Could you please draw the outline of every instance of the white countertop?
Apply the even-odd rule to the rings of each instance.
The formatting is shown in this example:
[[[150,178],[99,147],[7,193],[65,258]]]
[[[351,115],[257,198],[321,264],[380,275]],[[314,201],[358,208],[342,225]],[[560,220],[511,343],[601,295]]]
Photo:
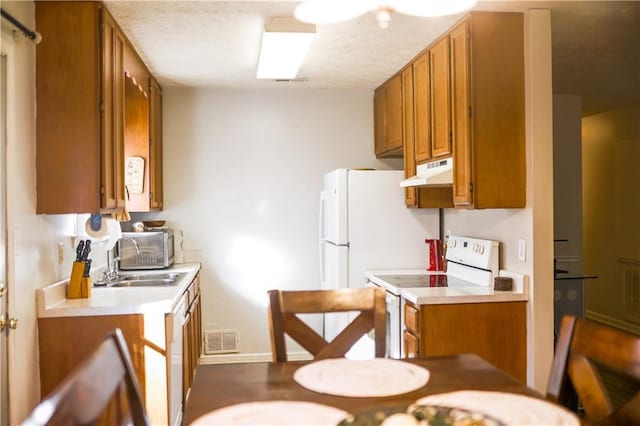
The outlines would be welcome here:
[[[499,276],[513,277],[513,291],[495,291],[492,286],[483,286],[471,284],[467,286],[443,287],[424,287],[404,288],[400,289],[400,296],[406,300],[416,305],[437,304],[472,303],[504,302],[517,301],[525,301],[529,300],[528,277],[529,276],[500,269]],[[370,281],[388,290],[390,285],[379,277],[391,275],[426,275],[431,274],[423,269],[418,270],[387,270],[365,271],[365,277]]]
[[[66,290],[68,279],[54,283],[36,291],[38,318],[81,316],[132,314],[169,313],[176,306],[181,297],[202,266],[198,263],[183,263],[161,270],[127,271],[121,271],[122,274],[151,275],[166,272],[184,272],[185,276],[174,286],[160,287],[92,287],[91,298],[77,299],[66,299]]]

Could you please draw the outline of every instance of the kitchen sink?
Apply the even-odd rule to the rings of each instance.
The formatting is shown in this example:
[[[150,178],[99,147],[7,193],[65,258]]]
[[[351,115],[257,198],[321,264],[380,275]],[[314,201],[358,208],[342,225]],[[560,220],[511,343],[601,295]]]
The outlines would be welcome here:
[[[118,275],[115,281],[128,281],[151,280],[162,280],[167,279],[176,281],[180,279],[185,273],[167,272],[168,273],[146,274],[136,274]]]
[[[168,287],[177,285],[177,284],[186,273],[179,273],[169,272],[171,273],[149,274],[143,274],[135,275],[131,274],[118,276],[114,279],[106,283],[106,287],[161,287],[165,286]]]

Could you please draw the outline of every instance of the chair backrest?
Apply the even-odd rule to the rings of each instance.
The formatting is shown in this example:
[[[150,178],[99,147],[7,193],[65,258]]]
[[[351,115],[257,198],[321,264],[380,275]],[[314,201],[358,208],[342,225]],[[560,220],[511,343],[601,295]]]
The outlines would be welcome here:
[[[375,334],[375,357],[384,357],[386,344],[386,309],[384,288],[371,288],[328,290],[296,291],[288,291],[272,290],[268,292],[270,301],[270,327],[273,362],[287,362],[285,342],[285,334],[287,334],[313,355],[315,359],[344,357],[351,347],[366,333],[373,329]],[[332,341],[328,342],[310,327],[298,318],[295,314],[342,312],[359,311],[359,315]]]
[[[148,425],[149,423],[143,404],[139,387],[124,338],[119,328],[110,333],[93,354],[76,369],[48,396],[33,410],[29,418],[24,421],[22,425],[88,425],[103,422],[114,425],[132,424],[136,426]]]
[[[586,420],[591,423],[610,424],[640,424],[640,391],[615,410],[598,370],[598,366],[607,368],[640,384],[640,337],[629,334],[605,325],[567,315],[563,317],[558,339],[547,392],[547,399],[572,408],[576,394],[584,409]]]

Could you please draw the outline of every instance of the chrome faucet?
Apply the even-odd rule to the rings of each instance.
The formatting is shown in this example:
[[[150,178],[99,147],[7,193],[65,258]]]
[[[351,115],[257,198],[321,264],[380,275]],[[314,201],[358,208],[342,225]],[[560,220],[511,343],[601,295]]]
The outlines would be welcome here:
[[[111,281],[117,277],[118,273],[118,263],[120,259],[119,255],[115,255],[115,246],[112,250],[107,250],[107,267],[104,273],[102,282],[107,282]]]

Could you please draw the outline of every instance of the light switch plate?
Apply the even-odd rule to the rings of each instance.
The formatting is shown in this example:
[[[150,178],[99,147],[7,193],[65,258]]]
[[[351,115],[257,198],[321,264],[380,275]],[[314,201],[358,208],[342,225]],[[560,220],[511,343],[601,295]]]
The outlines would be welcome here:
[[[526,241],[521,239],[522,240],[518,240],[518,259],[522,261],[526,261]]]

